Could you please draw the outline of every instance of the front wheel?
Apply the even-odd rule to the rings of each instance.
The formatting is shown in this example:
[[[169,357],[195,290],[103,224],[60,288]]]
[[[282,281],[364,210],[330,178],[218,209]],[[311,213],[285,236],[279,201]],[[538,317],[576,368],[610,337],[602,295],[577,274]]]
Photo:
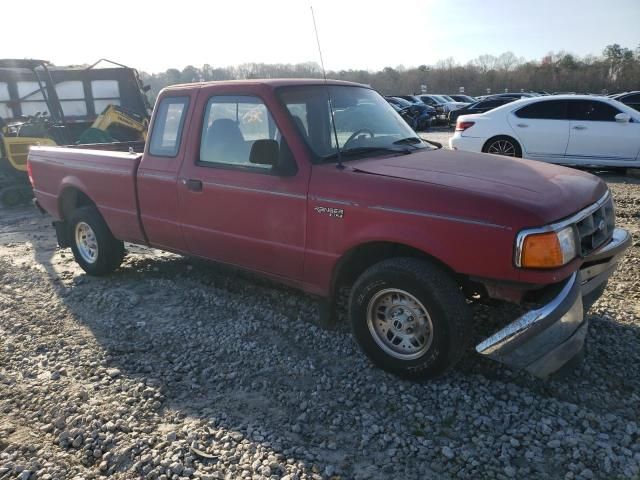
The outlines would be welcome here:
[[[457,363],[466,349],[471,333],[471,315],[460,289],[449,273],[431,262],[413,258],[396,258],[383,261],[371,267],[362,274],[352,289],[349,312],[353,334],[363,350],[376,365],[392,373],[409,378],[429,378],[439,375]]]
[[[71,241],[71,248],[76,261],[86,273],[97,276],[104,275],[113,271],[120,265],[124,257],[124,243],[113,236],[100,213],[95,207],[89,206],[79,208],[73,212],[68,221],[69,231],[69,237]]]

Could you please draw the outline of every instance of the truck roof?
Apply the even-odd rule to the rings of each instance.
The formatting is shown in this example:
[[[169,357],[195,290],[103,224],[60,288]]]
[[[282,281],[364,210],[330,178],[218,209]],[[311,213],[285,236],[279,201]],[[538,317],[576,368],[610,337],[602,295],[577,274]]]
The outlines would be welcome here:
[[[202,82],[179,84],[168,86],[165,90],[170,91],[175,89],[196,88],[201,88],[214,85],[224,85],[228,84],[232,85],[236,84],[243,85],[265,85],[273,88],[277,87],[286,86],[319,85],[324,85],[325,79],[295,78],[274,78],[272,79],[259,79],[237,80],[230,80]],[[353,82],[337,80],[331,80],[327,79],[326,84],[331,85],[355,86],[368,88],[370,86]]]

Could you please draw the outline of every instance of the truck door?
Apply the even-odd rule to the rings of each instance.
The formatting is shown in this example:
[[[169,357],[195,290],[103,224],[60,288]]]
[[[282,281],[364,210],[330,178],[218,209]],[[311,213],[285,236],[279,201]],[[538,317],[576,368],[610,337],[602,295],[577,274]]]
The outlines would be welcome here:
[[[274,140],[278,142],[281,156],[291,155],[281,131],[264,100],[258,96],[229,94],[209,96],[203,89],[198,100],[199,123],[194,119],[190,142],[192,150],[184,163],[179,180],[179,195],[184,235],[189,251],[196,255],[297,281],[302,279],[305,239],[306,207],[309,171],[307,166],[285,174],[277,173],[273,166],[249,162],[250,153],[255,140]],[[292,154],[288,159],[294,162]]]
[[[181,164],[185,154],[187,142],[182,141],[183,131],[188,131],[190,104],[193,102],[189,92],[181,95],[177,94],[161,98],[157,104],[149,138],[141,164],[138,170],[137,180],[140,215],[147,238],[152,245],[158,248],[183,252],[187,250],[180,226],[180,217],[178,201],[177,180]]]

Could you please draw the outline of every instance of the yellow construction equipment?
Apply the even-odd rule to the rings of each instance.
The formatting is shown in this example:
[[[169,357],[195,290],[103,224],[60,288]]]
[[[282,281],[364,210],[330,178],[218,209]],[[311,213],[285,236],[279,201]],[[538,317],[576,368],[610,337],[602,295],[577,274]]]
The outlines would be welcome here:
[[[56,67],[43,60],[0,60],[0,114],[5,117],[0,119],[0,203],[11,205],[22,202],[32,196],[27,176],[27,157],[30,146],[37,145],[114,144],[113,148],[130,148],[129,143],[142,143],[146,141],[150,107],[144,92],[148,90],[142,83],[136,70],[115,63],[116,68],[95,68],[102,60],[88,67]]]
[[[77,144],[111,143],[115,141],[119,142],[132,141],[146,141],[147,132],[149,123],[148,118],[137,114],[120,106],[114,105],[109,105],[96,119],[90,127],[80,135]]]

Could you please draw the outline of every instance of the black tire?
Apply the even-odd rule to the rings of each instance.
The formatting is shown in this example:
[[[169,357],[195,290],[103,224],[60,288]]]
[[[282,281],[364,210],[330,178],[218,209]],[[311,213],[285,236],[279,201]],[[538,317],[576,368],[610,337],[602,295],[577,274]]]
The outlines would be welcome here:
[[[124,243],[113,236],[106,223],[95,206],[86,206],[77,209],[71,214],[67,222],[69,230],[68,234],[70,239],[71,247],[75,260],[87,274],[97,276],[104,275],[110,273],[120,266],[125,254]],[[97,244],[96,255],[93,261],[88,261],[83,255],[80,250],[82,247],[78,245],[78,240],[76,234],[76,229],[81,223],[89,226],[95,237],[95,243]]]
[[[521,158],[522,156],[522,149],[518,141],[513,138],[509,136],[503,135],[490,138],[484,145],[481,152],[487,153],[491,153],[500,155],[511,156]],[[493,146],[500,142],[507,142],[513,147],[514,155],[509,155],[502,153],[491,151]]]
[[[414,258],[393,258],[379,263],[366,270],[359,278],[353,287],[349,302],[349,314],[353,334],[362,349],[373,362],[382,369],[403,377],[414,379],[432,378],[443,373],[455,365],[465,352],[472,334],[471,312],[459,287],[450,274],[440,267],[430,262]],[[379,335],[371,331],[377,328],[369,325],[368,318],[368,310],[380,295],[392,289],[402,291],[420,302],[426,311],[431,322],[431,341],[424,344],[429,346],[425,352],[414,352],[418,357],[409,359],[399,358],[388,353],[378,342],[384,342]],[[398,307],[393,305],[390,310]]]

